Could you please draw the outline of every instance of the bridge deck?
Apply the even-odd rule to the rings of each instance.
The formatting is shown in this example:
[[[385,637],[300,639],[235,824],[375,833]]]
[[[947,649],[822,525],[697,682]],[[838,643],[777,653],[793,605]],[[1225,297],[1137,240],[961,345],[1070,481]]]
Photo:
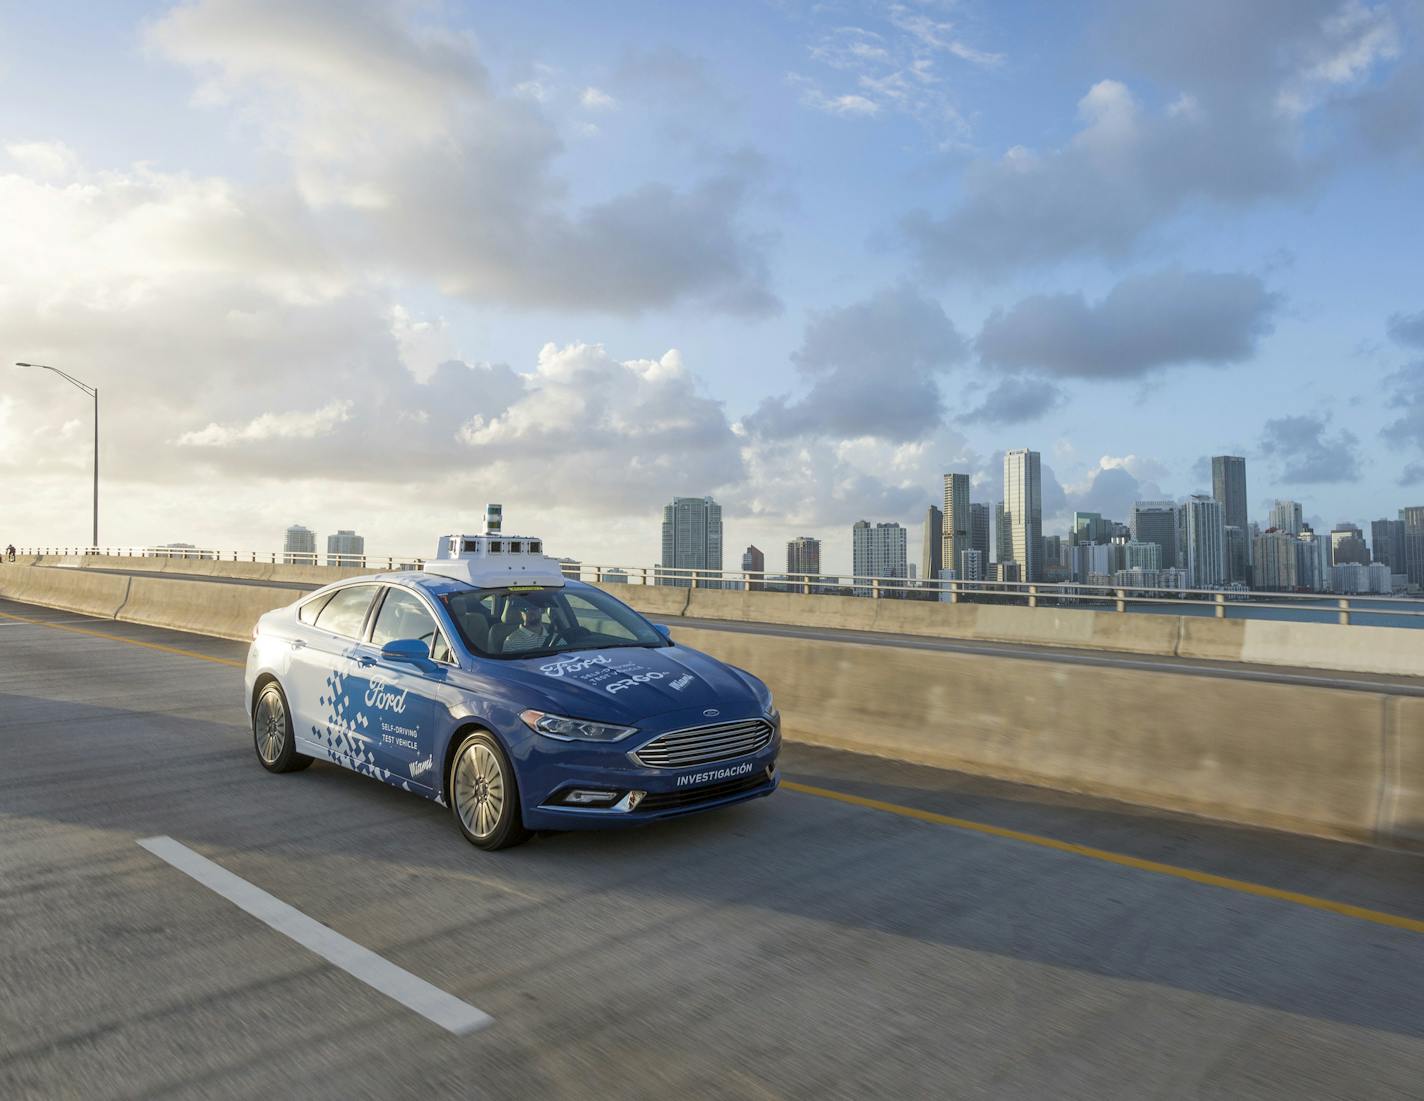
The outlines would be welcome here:
[[[1420,857],[1244,829],[906,765],[790,746],[783,767],[793,785],[890,804],[881,810],[795,789],[741,808],[630,833],[549,836],[506,854],[484,855],[464,844],[440,808],[331,766],[275,778],[256,766],[240,705],[242,645],[0,602],[0,955],[0,1096],[151,1096],[167,1090],[217,1096],[881,1096],[1228,1097],[1417,1096],[1424,1073],[1424,898]],[[449,1035],[231,905],[135,844],[164,834],[421,978],[493,1015],[494,1025],[471,1036]],[[1374,912],[1352,917],[1314,905],[1334,901]],[[975,824],[1024,832],[1020,840],[985,835]],[[1055,840],[1091,847],[1087,854],[1046,847]],[[1172,870],[1235,880],[1215,886]]]

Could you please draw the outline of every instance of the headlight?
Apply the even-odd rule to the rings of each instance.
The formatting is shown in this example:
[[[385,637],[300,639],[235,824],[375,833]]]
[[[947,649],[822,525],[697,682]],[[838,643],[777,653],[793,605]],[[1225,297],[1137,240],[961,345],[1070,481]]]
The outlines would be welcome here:
[[[779,710],[775,707],[773,703],[769,702],[766,709],[766,718],[775,726],[779,726],[781,717]]]
[[[537,733],[560,740],[577,741],[615,742],[637,732],[635,728],[558,716],[534,710],[525,710],[520,716],[523,722]]]

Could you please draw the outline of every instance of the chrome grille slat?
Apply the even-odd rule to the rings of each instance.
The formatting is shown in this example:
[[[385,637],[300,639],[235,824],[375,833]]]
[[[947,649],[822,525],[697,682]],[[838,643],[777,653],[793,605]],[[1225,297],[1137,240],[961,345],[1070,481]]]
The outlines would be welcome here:
[[[766,721],[757,719],[670,732],[655,739],[632,755],[638,762],[647,767],[686,767],[715,763],[751,754],[765,747],[772,740],[773,728]]]

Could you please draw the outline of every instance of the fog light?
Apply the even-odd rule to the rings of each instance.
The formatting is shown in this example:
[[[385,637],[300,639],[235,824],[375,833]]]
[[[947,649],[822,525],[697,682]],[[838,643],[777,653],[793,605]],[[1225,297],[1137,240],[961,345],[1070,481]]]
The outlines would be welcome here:
[[[616,792],[580,789],[576,789],[565,793],[560,801],[568,805],[595,806],[608,805],[614,802],[618,797]]]
[[[630,791],[627,796],[625,801],[627,810],[632,812],[645,796],[647,792],[639,791]]]

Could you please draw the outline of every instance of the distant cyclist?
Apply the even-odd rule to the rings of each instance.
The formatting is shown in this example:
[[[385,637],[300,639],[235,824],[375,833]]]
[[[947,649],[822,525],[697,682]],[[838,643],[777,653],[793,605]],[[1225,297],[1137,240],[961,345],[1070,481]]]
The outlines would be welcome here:
[[[12,543],[6,547],[5,555],[8,562],[14,562],[16,558],[16,549]]]

